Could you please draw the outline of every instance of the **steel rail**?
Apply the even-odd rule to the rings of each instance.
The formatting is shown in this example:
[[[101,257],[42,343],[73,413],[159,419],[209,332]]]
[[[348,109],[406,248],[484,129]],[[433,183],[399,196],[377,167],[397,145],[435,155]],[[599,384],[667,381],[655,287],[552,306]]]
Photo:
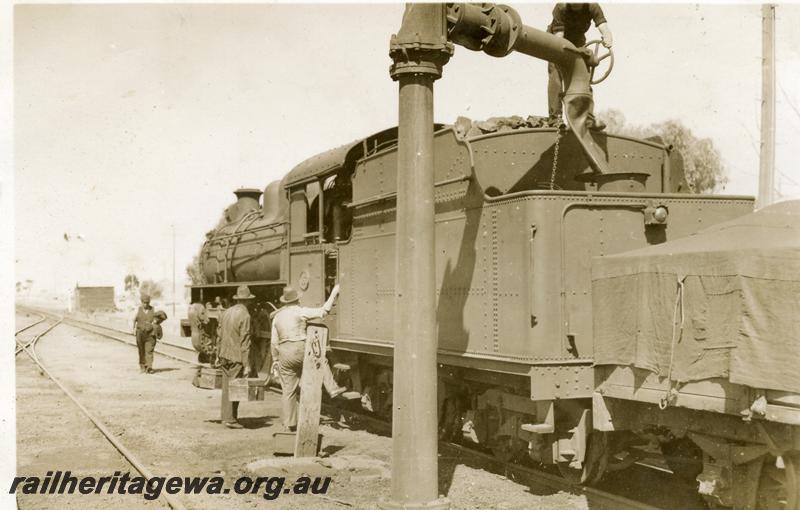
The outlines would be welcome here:
[[[51,312],[41,311],[37,311],[37,313],[61,318],[64,324],[67,324],[89,332],[133,346],[136,346],[135,342],[130,341],[111,334],[98,331],[94,328],[104,329],[116,332],[129,337],[133,336],[132,333],[107,326],[72,318],[59,316]],[[196,366],[202,366],[203,364],[171,354],[156,348],[154,352],[168,358]],[[167,342],[159,342],[168,346],[187,351],[195,352],[193,349],[176,344]]]
[[[15,331],[15,341],[16,345],[15,352],[15,357],[22,351],[25,345],[29,345],[33,343],[36,338],[32,339],[25,343],[21,342],[17,337],[24,332],[46,321],[46,317],[42,314],[36,313],[34,314],[42,318],[20,329]]]
[[[128,336],[133,336],[133,333],[110,326],[70,317],[66,319],[69,323],[78,327],[77,324],[85,325],[94,328],[102,329]],[[194,349],[189,347],[170,342],[159,340],[156,345],[160,344],[191,352],[196,352]],[[100,335],[103,335],[103,333],[92,331]]]
[[[94,324],[88,323],[81,321],[74,321],[68,318],[65,323],[103,337],[109,338],[131,346],[136,347],[135,341],[129,341],[114,335],[93,329]],[[155,347],[154,352],[160,355],[168,358],[195,366],[202,366],[202,364],[195,361],[171,354]],[[167,343],[165,345],[188,351],[195,352],[193,349],[191,349],[173,344]],[[127,336],[134,336],[129,332],[120,332]]]
[[[20,329],[15,331],[15,336],[16,336],[29,329],[46,320],[45,316],[39,313],[35,313],[35,315],[37,315],[41,317],[42,318],[30,324],[25,326]]]
[[[134,336],[132,332],[128,330],[124,330],[110,325],[97,323],[86,320],[73,317],[66,318],[71,322],[76,323],[80,323],[88,325],[92,327],[103,329],[119,333],[130,336]],[[159,343],[166,345],[170,345],[175,347],[190,350],[194,350],[187,347],[177,344],[169,342],[166,342],[159,340]]]
[[[41,363],[35,353],[35,342],[56,326],[63,323],[63,317],[44,332],[39,335],[29,344],[24,346],[23,350],[39,368],[41,372],[47,375],[75,404],[103,435],[136,470],[149,481],[155,476],[133,453],[119,441],[103,422],[81,403],[75,395]],[[163,491],[159,496],[163,496],[168,505],[175,510],[186,510],[185,506],[173,496]]]
[[[48,327],[42,332],[34,336],[29,342],[25,343],[16,338],[17,347],[15,351],[15,356],[21,352],[26,350],[30,348],[33,355],[35,358],[35,351],[34,349],[37,341],[43,336],[62,322],[60,319]]]

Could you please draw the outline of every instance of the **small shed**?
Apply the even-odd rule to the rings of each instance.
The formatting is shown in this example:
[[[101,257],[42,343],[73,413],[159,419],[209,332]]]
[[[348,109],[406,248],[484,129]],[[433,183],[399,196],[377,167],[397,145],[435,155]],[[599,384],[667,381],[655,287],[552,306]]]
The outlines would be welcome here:
[[[101,310],[115,310],[115,295],[113,286],[76,286],[74,291],[73,306],[73,311],[86,312]]]

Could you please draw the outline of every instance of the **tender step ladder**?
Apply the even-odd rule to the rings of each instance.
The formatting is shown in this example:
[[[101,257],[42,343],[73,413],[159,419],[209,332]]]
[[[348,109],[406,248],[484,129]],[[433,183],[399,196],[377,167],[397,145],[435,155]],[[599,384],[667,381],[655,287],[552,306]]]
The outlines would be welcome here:
[[[553,401],[537,401],[537,417],[543,415],[545,420],[541,423],[533,424],[521,424],[521,430],[531,433],[538,434],[549,434],[554,433],[554,408]]]

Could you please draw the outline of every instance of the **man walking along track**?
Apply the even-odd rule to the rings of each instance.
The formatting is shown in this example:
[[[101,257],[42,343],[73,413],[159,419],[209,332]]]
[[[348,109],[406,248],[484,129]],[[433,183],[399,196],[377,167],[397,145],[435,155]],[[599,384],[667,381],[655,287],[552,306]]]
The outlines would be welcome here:
[[[221,417],[222,424],[229,428],[244,428],[238,421],[238,408],[239,402],[230,402],[229,397],[229,380],[239,378],[245,378],[250,376],[249,360],[251,343],[251,320],[248,308],[255,296],[251,294],[249,289],[246,285],[242,285],[237,288],[237,292],[234,298],[236,304],[222,313],[219,320],[219,335],[220,339],[219,356],[219,363],[222,374]]]
[[[154,324],[155,316],[155,310],[150,304],[150,296],[147,294],[140,294],[141,304],[134,318],[133,325],[138,351],[140,372],[145,373],[152,373],[153,352],[155,344],[155,328]]]

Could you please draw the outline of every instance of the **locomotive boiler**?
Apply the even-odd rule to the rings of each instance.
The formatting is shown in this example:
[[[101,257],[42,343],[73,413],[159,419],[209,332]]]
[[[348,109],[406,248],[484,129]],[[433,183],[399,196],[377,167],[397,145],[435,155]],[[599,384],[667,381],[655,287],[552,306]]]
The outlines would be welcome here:
[[[439,437],[488,449],[502,459],[551,465],[577,483],[594,483],[610,470],[624,469],[641,458],[643,445],[658,446],[675,475],[691,480],[710,503],[737,508],[799,508],[800,394],[787,365],[775,373],[742,359],[750,353],[771,364],[782,357],[769,349],[783,349],[788,361],[798,358],[796,319],[786,319],[798,306],[798,271],[774,269],[779,260],[797,267],[797,203],[753,214],[753,197],[693,194],[685,182],[682,157],[659,139],[636,139],[577,127],[551,127],[543,118],[512,117],[434,125],[435,251]],[[342,286],[339,301],[323,322],[330,329],[331,356],[341,383],[363,394],[362,406],[387,419],[392,413],[398,128],[390,128],[305,160],[265,190],[243,189],[207,238],[199,257],[204,282],[191,286],[192,302],[207,306],[213,321],[216,299],[232,296],[237,285],[248,284],[264,312],[272,309],[285,284],[297,288],[302,306],[320,306],[336,281]],[[757,243],[763,250],[743,263],[734,262],[737,243]],[[268,369],[269,320],[256,327]],[[726,269],[715,273],[715,259]],[[794,242],[769,243],[777,237]]]

